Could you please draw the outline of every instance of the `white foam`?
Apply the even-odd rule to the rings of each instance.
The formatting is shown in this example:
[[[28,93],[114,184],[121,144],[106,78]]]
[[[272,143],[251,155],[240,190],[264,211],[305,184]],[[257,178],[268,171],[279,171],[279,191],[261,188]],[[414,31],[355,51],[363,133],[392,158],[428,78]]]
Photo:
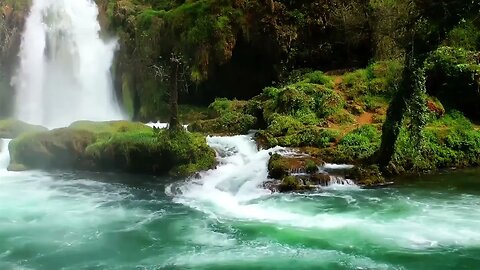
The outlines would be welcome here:
[[[0,139],[0,173],[5,173],[10,161],[10,156],[8,148],[8,146],[11,140],[5,139]]]
[[[167,129],[169,127],[169,123],[166,123],[158,121],[159,122],[150,122],[146,124],[148,126],[154,128],[163,129]],[[186,130],[188,127],[188,125],[183,125],[183,126]]]
[[[38,124],[50,127],[58,127],[65,126],[77,120],[91,120],[102,121],[124,119],[115,99],[110,71],[112,65],[117,44],[115,40],[104,41],[100,36],[100,25],[97,20],[98,10],[94,1],[88,0],[34,0],[27,20],[20,51],[20,67],[12,82],[16,89],[16,115],[20,119],[33,124]]]
[[[439,201],[437,206],[432,207],[430,198],[423,198],[413,202],[409,198],[402,195],[394,194],[387,196],[388,202],[383,199],[369,200],[370,193],[375,191],[361,190],[348,180],[343,178],[334,178],[325,196],[317,196],[297,194],[281,195],[273,195],[262,187],[262,183],[267,179],[267,165],[270,152],[281,149],[257,151],[254,143],[249,136],[236,136],[234,137],[208,137],[208,143],[222,153],[218,158],[220,163],[217,169],[202,173],[200,179],[193,179],[182,184],[170,193],[176,203],[181,203],[217,219],[265,223],[283,227],[308,229],[313,233],[333,241],[335,233],[344,231],[354,235],[356,239],[342,239],[350,245],[364,241],[373,242],[387,246],[414,249],[425,249],[447,245],[480,246],[480,232],[477,228],[480,224],[480,210],[474,208],[464,211],[459,211],[461,198],[454,198],[455,204],[446,198]],[[403,215],[395,209],[396,218],[388,213],[389,207],[406,211]],[[343,211],[339,209],[331,211],[339,206],[335,203],[350,205],[349,210]],[[381,213],[371,210],[379,206],[387,214],[384,218]],[[474,201],[466,204],[475,205],[480,203],[478,198],[465,198]],[[347,167],[342,165],[329,167],[342,168]],[[421,201],[426,200],[430,205]],[[470,213],[467,219],[466,213]]]
[[[354,165],[344,164],[339,164],[325,163],[322,167],[322,169],[331,170],[346,170],[354,168]]]

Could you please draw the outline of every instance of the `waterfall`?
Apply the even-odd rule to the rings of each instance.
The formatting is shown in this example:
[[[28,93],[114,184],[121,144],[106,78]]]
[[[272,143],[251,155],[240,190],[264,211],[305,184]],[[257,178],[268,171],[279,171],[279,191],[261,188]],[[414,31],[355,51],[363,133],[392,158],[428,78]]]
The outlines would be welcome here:
[[[354,182],[353,181],[342,176],[330,176],[330,181],[328,185],[330,186],[334,185],[347,186],[356,186]]]
[[[8,167],[10,160],[10,155],[8,149],[8,145],[11,140],[4,139],[0,139],[0,172]]]
[[[115,100],[110,70],[117,45],[115,40],[105,41],[99,36],[100,26],[97,20],[98,14],[98,8],[92,0],[34,0],[31,9],[23,36],[20,51],[20,64],[16,75],[12,79],[12,83],[16,90],[16,116],[20,119],[27,122],[52,127],[65,126],[76,120],[94,120],[98,121],[122,119],[122,114]]]

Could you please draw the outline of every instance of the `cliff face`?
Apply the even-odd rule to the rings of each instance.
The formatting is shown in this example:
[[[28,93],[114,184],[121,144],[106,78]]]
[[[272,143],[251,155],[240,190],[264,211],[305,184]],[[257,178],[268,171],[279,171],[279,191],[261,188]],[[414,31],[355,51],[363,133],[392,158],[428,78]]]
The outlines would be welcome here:
[[[299,4],[288,1],[239,0],[233,1],[218,1],[206,0],[193,2],[169,1],[96,0],[102,12],[100,16],[103,26],[119,38],[120,48],[115,69],[117,89],[122,89],[119,93],[130,112],[138,118],[154,118],[164,113],[166,87],[158,73],[158,69],[167,65],[171,52],[182,55],[187,61],[190,85],[188,94],[184,93],[181,99],[185,102],[207,104],[217,96],[246,99],[257,95],[263,88],[284,78],[290,70],[300,68],[331,69],[348,68],[365,65],[372,56],[372,39],[369,14],[370,6],[364,5],[362,1],[329,1],[317,0],[303,1]]]
[[[22,30],[23,30],[25,19],[28,13],[30,2],[29,0],[7,0],[0,3],[0,117],[7,115],[11,111],[12,107],[13,90],[10,85],[10,79],[16,67],[17,57],[20,46]]]

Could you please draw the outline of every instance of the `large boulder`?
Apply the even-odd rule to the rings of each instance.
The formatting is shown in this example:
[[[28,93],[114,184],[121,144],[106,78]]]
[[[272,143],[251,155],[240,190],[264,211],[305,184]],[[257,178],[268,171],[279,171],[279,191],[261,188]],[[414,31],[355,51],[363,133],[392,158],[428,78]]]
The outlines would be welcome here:
[[[74,123],[69,127],[50,131],[25,134],[13,140],[9,147],[11,158],[10,170],[45,169],[74,169],[96,171],[116,171],[157,175],[169,174],[187,176],[214,167],[216,163],[214,151],[207,145],[204,137],[200,135],[183,131],[155,130],[140,123],[133,123],[125,121],[103,122],[83,122]]]
[[[269,177],[273,179],[282,179],[287,176],[291,174],[299,173],[303,173],[314,174],[318,172],[319,166],[323,166],[324,162],[317,158],[304,154],[297,154],[283,155],[276,153],[271,155],[268,165]]]
[[[13,139],[25,133],[40,132],[47,131],[48,129],[42,126],[29,124],[25,122],[19,120],[11,119],[7,119],[3,120],[0,120],[0,138],[9,139]]]
[[[64,128],[50,131],[38,132],[25,134],[13,140],[9,145],[9,149],[11,157],[11,161],[9,169],[14,171],[31,169],[89,169],[93,166],[85,152],[86,147],[95,142],[96,136],[91,132],[83,130],[75,130]]]

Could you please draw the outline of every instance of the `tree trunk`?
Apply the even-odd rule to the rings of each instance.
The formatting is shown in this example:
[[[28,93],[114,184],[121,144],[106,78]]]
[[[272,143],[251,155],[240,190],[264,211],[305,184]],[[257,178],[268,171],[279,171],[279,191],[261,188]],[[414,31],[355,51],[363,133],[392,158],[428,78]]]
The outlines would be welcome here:
[[[386,120],[382,129],[382,136],[381,145],[377,157],[377,161],[380,166],[385,167],[390,163],[395,152],[395,147],[402,126],[402,122],[407,111],[409,99],[414,96],[414,92],[416,89],[416,80],[417,78],[416,73],[422,66],[424,61],[424,57],[419,57],[419,59],[415,59],[415,56],[408,56],[405,60],[405,67],[402,76],[402,81],[399,89],[391,101],[388,108]]]
[[[171,130],[175,130],[179,129],[180,125],[178,118],[178,80],[177,76],[173,76],[175,81],[173,84],[170,89],[170,102],[169,100],[170,106],[170,114],[169,129]]]

